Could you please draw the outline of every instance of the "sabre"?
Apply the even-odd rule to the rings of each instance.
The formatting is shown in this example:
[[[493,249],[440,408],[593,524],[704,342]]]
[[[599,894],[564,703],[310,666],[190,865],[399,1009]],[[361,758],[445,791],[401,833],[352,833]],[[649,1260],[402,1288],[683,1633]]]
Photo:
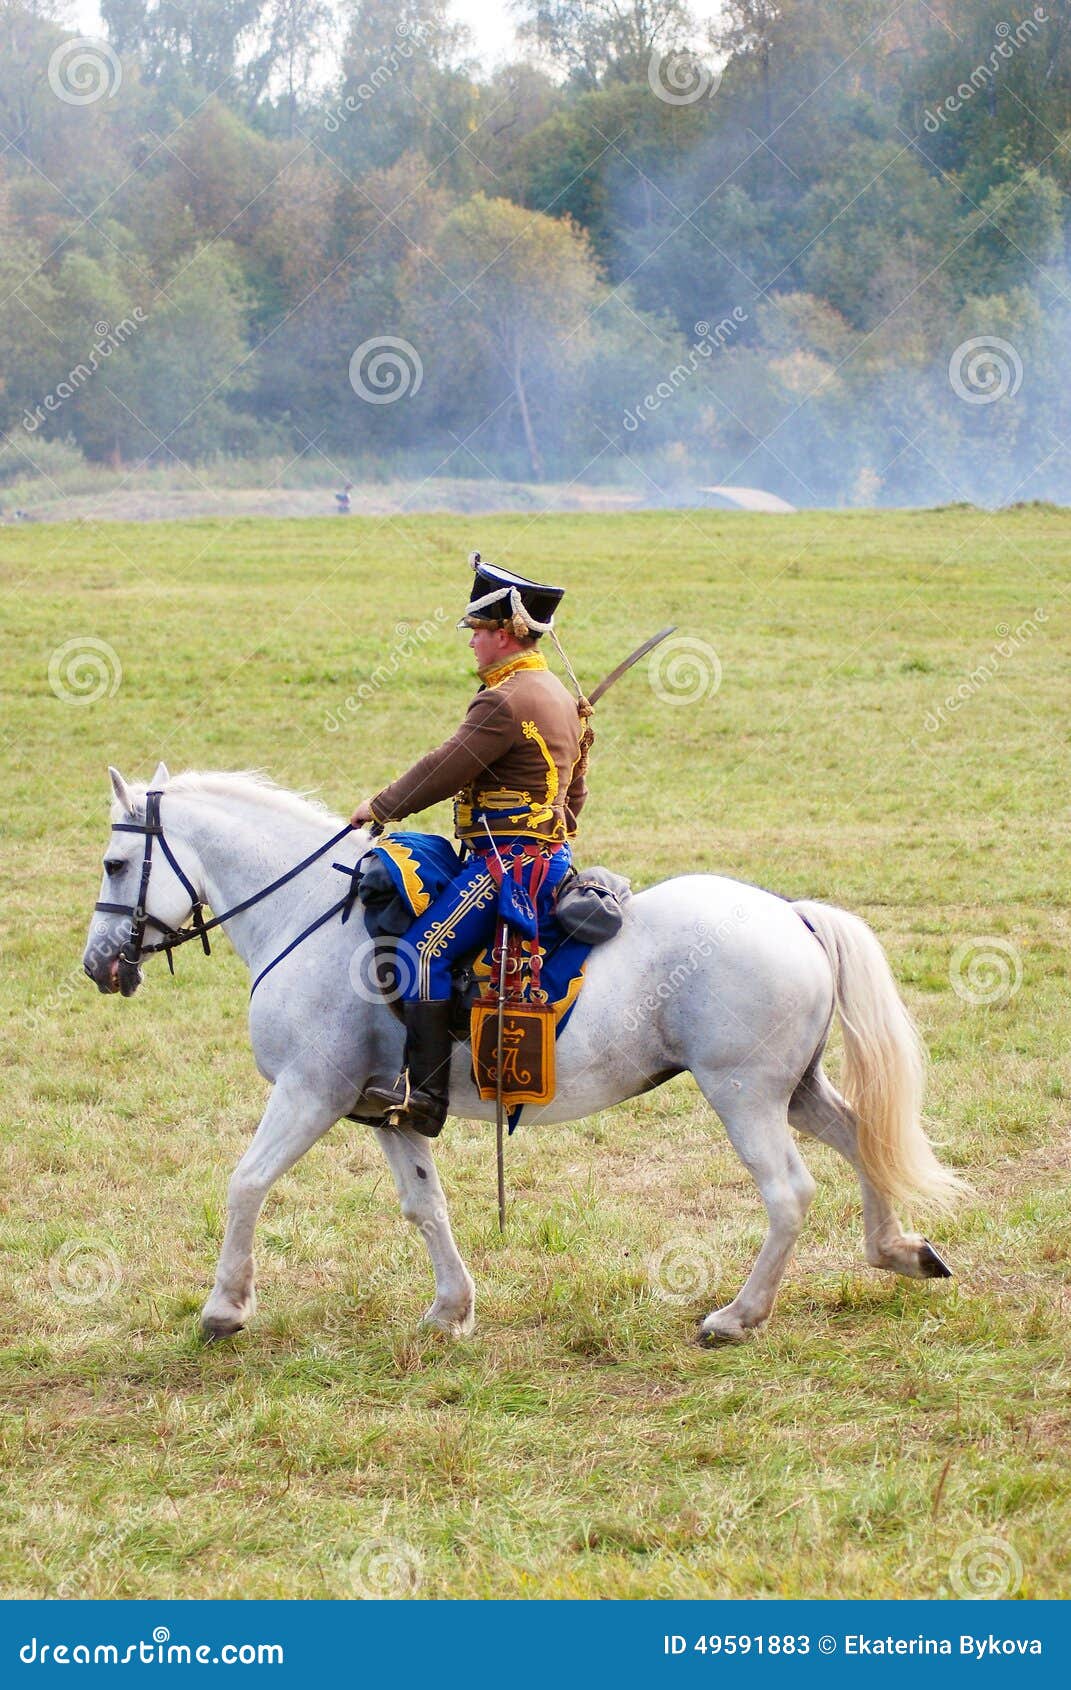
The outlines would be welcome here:
[[[498,931],[501,943],[499,970],[496,1030],[496,1158],[498,1217],[500,1233],[505,1231],[506,1218],[504,1154],[505,1129],[504,1082],[503,1071],[507,960],[509,932],[507,922],[500,920]],[[587,704],[593,707],[612,685],[639,661],[676,630],[676,625],[669,625],[647,639],[609,673],[587,697]],[[505,868],[489,826],[484,817],[484,825],[503,874]],[[577,683],[569,667],[570,677]]]
[[[651,651],[676,630],[676,625],[669,625],[646,640],[608,674],[587,697],[588,703],[594,706],[610,687],[641,659]]]
[[[500,943],[500,957],[496,1027],[496,1166],[499,1233],[505,1233],[506,1215],[504,1155],[505,1121],[503,1066],[504,1056],[504,1032],[507,962],[509,943],[509,931],[507,923],[499,916],[497,932]],[[507,871],[485,815],[483,824],[503,878]]]
[[[498,990],[496,1045],[496,1169],[499,1232],[504,1234],[506,1225],[506,1208],[504,1154],[505,1123],[503,1063],[504,1059],[504,1030],[507,962],[509,931],[505,922],[499,921],[501,949]]]

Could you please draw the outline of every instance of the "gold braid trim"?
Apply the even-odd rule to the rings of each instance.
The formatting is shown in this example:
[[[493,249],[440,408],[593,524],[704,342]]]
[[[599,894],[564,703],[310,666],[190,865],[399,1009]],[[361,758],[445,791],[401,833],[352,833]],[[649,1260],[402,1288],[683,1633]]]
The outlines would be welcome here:
[[[537,744],[547,767],[547,784],[543,809],[532,806],[530,818],[527,824],[529,829],[533,829],[553,816],[553,802],[559,790],[559,778],[556,764],[543,737],[535,723],[531,721],[524,721],[522,725],[522,731],[525,737]]]
[[[548,665],[544,656],[537,651],[526,651],[508,660],[502,664],[480,671],[480,677],[486,687],[491,688],[497,686],[514,674],[526,671],[548,670]]]

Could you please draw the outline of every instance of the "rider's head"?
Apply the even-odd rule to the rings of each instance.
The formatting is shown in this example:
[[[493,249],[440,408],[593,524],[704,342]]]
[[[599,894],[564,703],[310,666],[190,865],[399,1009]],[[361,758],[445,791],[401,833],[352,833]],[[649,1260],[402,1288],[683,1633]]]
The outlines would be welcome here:
[[[552,624],[554,611],[562,599],[564,590],[536,583],[501,567],[483,562],[479,553],[472,553],[470,561],[475,571],[471,601],[457,626],[472,629],[471,647],[481,670],[495,666],[526,650],[532,649]]]
[[[519,638],[507,623],[494,623],[473,622],[467,624],[472,630],[472,636],[468,643],[474,654],[478,670],[483,670],[495,667],[526,650],[532,649],[537,645],[539,636],[531,635]]]

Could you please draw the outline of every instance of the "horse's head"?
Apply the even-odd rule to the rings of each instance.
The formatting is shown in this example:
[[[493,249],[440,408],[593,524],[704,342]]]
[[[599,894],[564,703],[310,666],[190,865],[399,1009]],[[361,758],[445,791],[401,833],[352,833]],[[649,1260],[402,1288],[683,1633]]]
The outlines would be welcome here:
[[[179,927],[191,913],[191,896],[161,849],[152,853],[147,883],[141,890],[146,854],[146,799],[133,790],[115,768],[109,768],[113,797],[111,831],[105,851],[100,899],[91,923],[83,961],[84,971],[103,994],[119,992],[126,997],[133,996],[142,981],[142,943],[153,944],[160,934]],[[170,779],[166,765],[161,761],[147,790],[163,790]],[[145,914],[141,935],[135,933],[135,916],[140,896]]]

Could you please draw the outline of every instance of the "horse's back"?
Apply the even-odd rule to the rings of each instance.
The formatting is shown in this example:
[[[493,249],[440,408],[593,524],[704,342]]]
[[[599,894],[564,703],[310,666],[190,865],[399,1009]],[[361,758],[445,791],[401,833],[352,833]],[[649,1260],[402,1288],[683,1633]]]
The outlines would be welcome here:
[[[780,1061],[786,1044],[809,1045],[804,1056],[811,1056],[832,1013],[832,976],[826,953],[789,902],[759,887],[718,875],[675,876],[633,895],[619,936],[591,952],[585,972],[585,984],[559,1046],[561,1074],[583,1073],[590,1065],[617,1070],[630,1088],[643,1089],[636,1079],[694,1066],[699,1058],[730,1064],[753,1062],[769,1041],[771,1061]]]
[[[790,900],[757,885],[717,874],[697,873],[671,877],[635,894],[629,902],[625,926],[608,951],[627,935],[641,936],[659,953],[705,944],[720,954],[723,965],[737,955],[746,956],[752,968],[762,955],[783,964],[787,953],[811,958],[817,942]]]

